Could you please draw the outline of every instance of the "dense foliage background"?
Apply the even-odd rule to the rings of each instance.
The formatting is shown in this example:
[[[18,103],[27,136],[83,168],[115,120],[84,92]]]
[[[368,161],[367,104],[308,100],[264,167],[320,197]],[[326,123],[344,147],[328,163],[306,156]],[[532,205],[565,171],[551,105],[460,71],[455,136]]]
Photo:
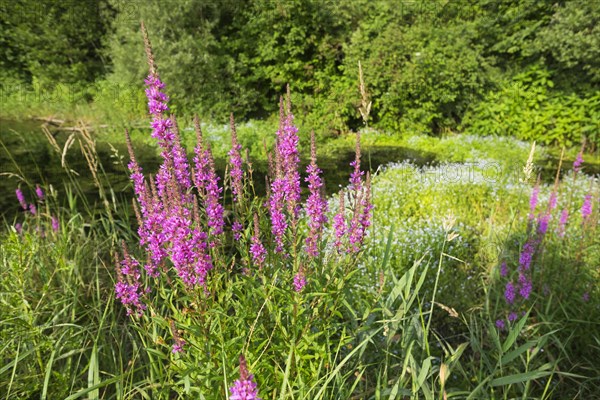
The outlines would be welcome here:
[[[453,129],[476,134],[510,135],[529,140],[572,145],[586,139],[595,146],[600,118],[600,3],[593,1],[518,0],[446,1],[338,0],[326,1],[310,0],[130,1],[110,0],[53,2],[24,0],[16,2],[3,1],[0,17],[0,69],[4,95],[8,103],[3,114],[10,113],[10,99],[18,101],[15,91],[31,90],[43,93],[65,106],[83,102],[110,103],[112,112],[143,113],[143,98],[139,96],[145,65],[138,21],[146,20],[165,80],[170,85],[176,113],[200,113],[203,118],[222,120],[232,109],[238,119],[265,118],[276,112],[277,98],[288,82],[291,86],[299,120],[330,136],[362,126],[356,110],[360,97],[357,91],[358,60],[362,62],[368,90],[373,103],[370,123],[384,131],[421,132],[438,135]],[[52,92],[57,85],[64,85],[61,93]]]

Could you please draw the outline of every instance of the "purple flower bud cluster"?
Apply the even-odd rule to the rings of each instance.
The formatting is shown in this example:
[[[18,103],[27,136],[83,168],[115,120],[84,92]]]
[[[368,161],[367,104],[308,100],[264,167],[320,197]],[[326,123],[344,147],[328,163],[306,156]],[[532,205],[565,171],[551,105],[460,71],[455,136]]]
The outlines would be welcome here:
[[[349,253],[355,253],[359,251],[364,240],[367,230],[371,224],[373,204],[371,202],[371,189],[370,176],[368,173],[364,184],[362,178],[364,172],[360,170],[360,135],[357,133],[356,155],[355,159],[350,165],[355,168],[350,177],[350,189],[353,196],[354,203],[352,209],[352,214],[347,222],[346,220],[343,193],[340,193],[340,206],[338,211],[334,218],[334,223],[335,239],[334,246],[340,251],[345,251]],[[344,238],[347,237],[347,246],[344,246]]]
[[[258,215],[254,213],[254,234],[251,239],[250,253],[252,257],[254,263],[261,269],[263,266],[266,259],[266,250],[264,246],[260,240],[260,231],[259,226]]]
[[[514,302],[516,297],[515,292],[515,288],[513,283],[509,281],[509,282],[506,283],[504,294],[505,299],[508,304],[513,304]]]
[[[22,209],[32,216],[38,216],[38,209],[35,203],[27,203],[24,193],[20,188],[16,188],[15,193],[18,201]],[[59,226],[57,216],[48,215],[42,211],[39,217],[47,216],[50,220],[50,225],[53,231],[57,232]],[[45,195],[44,190],[37,183],[34,191],[39,205],[45,201]],[[40,225],[36,226],[36,230],[40,235],[41,237],[45,237],[45,231]],[[15,228],[20,235],[24,227],[22,223],[18,223]],[[36,223],[39,223],[40,219],[36,219]],[[48,209],[48,204],[44,208]]]
[[[54,232],[58,232],[60,228],[59,221],[57,217],[53,216],[51,218],[51,225]]]
[[[242,159],[240,151],[241,151],[242,147],[238,142],[235,126],[233,114],[230,114],[230,124],[232,135],[232,149],[228,152],[230,167],[231,165],[230,173],[232,190],[235,201],[239,201],[240,196],[242,196],[243,186],[242,182],[244,173],[242,167]]]
[[[195,120],[195,124],[197,136],[197,145],[194,150],[195,154],[194,161],[195,168],[194,181],[202,199],[207,218],[207,224],[212,235],[219,235],[223,233],[225,224],[223,216],[224,210],[221,201],[222,188],[218,184],[220,178],[216,175],[213,157],[208,144],[204,146],[198,118],[196,115]]]
[[[302,291],[306,284],[306,278],[304,274],[304,272],[302,268],[300,268],[300,269],[294,277],[293,285],[296,292],[299,293]]]
[[[284,249],[284,237],[289,224],[295,225],[300,203],[300,176],[298,170],[299,161],[298,148],[299,139],[297,134],[298,130],[293,124],[293,116],[288,106],[288,116],[284,115],[283,99],[280,99],[280,125],[277,134],[275,162],[275,175],[270,186],[270,193],[268,205],[272,224],[271,230],[275,240],[277,253],[282,253]],[[318,185],[320,178],[314,179],[315,173],[318,177],[319,172],[315,170],[312,175],[308,178]],[[310,212],[317,212],[313,204]],[[314,203],[314,195],[310,201]]]
[[[354,168],[352,173],[350,177],[351,189],[358,193],[361,187],[362,177],[364,174],[364,172],[360,170],[361,158],[360,135],[357,131],[357,136],[355,152],[355,160],[349,164]]]
[[[124,256],[123,260],[117,263],[117,276],[118,281],[115,287],[116,296],[127,309],[127,315],[141,316],[146,308],[146,305],[141,301],[144,293],[142,289],[140,278],[139,262],[128,254],[127,250],[123,244],[123,250]]]
[[[15,192],[16,194],[17,199],[23,209],[23,210],[27,210],[28,208],[24,195],[21,189],[19,188],[17,188]]]
[[[40,201],[43,201],[45,197],[44,191],[42,189],[39,185],[36,185],[36,187],[35,191],[37,196]]]
[[[149,112],[152,117],[152,137],[157,139],[162,151],[163,162],[154,180],[150,178],[150,188],[146,183],[142,171],[135,158],[131,141],[126,131],[126,136],[130,159],[129,167],[136,197],[139,205],[139,228],[140,244],[147,250],[149,261],[144,267],[149,276],[157,278],[159,269],[168,260],[186,287],[204,286],[207,272],[213,267],[209,251],[208,234],[202,228],[197,212],[197,202],[192,192],[191,175],[189,163],[185,150],[181,145],[177,124],[174,117],[167,117],[163,113],[168,110],[168,98],[161,90],[165,87],[155,72],[146,79]],[[210,151],[199,144],[196,148],[194,182],[202,199],[207,216],[208,232],[217,236],[223,232],[223,210],[220,200],[221,189],[218,185]]]
[[[557,228],[557,233],[560,238],[564,237],[566,230],[566,226],[568,219],[569,216],[569,212],[566,208],[561,211],[560,219],[559,220],[559,224]]]
[[[347,232],[347,227],[345,215],[344,196],[343,190],[339,192],[339,206],[338,211],[335,215],[333,219],[333,224],[335,239],[334,245],[338,251],[341,252],[344,244],[343,239]]]
[[[371,189],[370,180],[370,176],[368,173],[366,184],[362,188],[362,182],[359,180],[362,190],[358,192],[358,196],[355,201],[354,213],[350,225],[348,237],[349,239],[349,252],[355,253],[359,251],[364,239],[367,229],[370,225],[371,221],[371,211],[373,206],[370,200],[370,193]]]
[[[539,189],[539,184],[536,184],[531,194],[530,201],[530,207],[529,220],[533,222],[535,210],[537,205],[539,192],[540,188]]]
[[[573,169],[575,173],[579,172],[583,163],[583,151],[580,151],[577,155],[576,159],[573,164]]]
[[[276,246],[275,251],[279,253],[283,252],[284,246],[284,236],[288,225],[285,213],[286,195],[286,187],[287,189],[286,181],[278,175],[272,183],[271,186],[269,202],[269,210],[271,218],[271,223],[272,225],[271,230],[274,237]]]
[[[506,277],[508,274],[508,267],[506,262],[504,262],[501,264],[500,271],[500,276],[502,277]]]
[[[495,323],[496,327],[501,330],[504,330],[506,327],[504,320],[500,319],[497,319]]]
[[[229,397],[230,400],[261,400],[258,396],[258,391],[256,382],[254,382],[254,376],[249,373],[246,362],[245,358],[241,354],[239,364],[240,362],[240,379],[236,380],[233,385],[230,389],[231,394]]]
[[[584,224],[589,219],[592,213],[592,196],[591,194],[587,194],[584,199],[584,201],[581,208],[581,213]]]
[[[300,160],[298,150],[299,139],[298,134],[298,129],[293,123],[294,116],[289,109],[289,98],[288,101],[288,112],[286,116],[283,115],[283,99],[280,99],[280,126],[277,132],[277,153],[279,174],[283,180],[284,184],[285,197],[288,211],[292,219],[296,218],[301,195],[300,182],[300,176],[298,169]]]
[[[507,326],[506,321],[503,319],[497,319],[495,323],[496,327],[500,330],[505,330]],[[515,312],[510,312],[507,318],[508,323],[512,323],[518,319],[518,314]]]
[[[316,161],[316,145],[314,131],[311,134],[311,162],[307,169],[307,177],[305,180],[308,184],[309,191],[310,193],[305,205],[305,212],[309,219],[308,224],[310,230],[305,242],[306,245],[305,250],[310,257],[317,257],[319,253],[318,244],[320,240],[323,227],[327,220],[326,211],[327,213],[327,203],[321,194],[321,190],[323,183],[320,175],[322,172],[318,167]]]
[[[181,337],[175,325],[174,321],[170,321],[170,327],[173,338],[173,343],[171,352],[174,354],[183,352],[186,341],[182,338]]]

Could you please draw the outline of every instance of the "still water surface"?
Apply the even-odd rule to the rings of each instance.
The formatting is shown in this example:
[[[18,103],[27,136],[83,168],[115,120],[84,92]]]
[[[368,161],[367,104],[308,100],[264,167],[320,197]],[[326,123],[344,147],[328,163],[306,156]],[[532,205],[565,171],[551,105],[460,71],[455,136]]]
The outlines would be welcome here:
[[[65,184],[69,184],[71,178],[61,164],[62,155],[54,149],[42,131],[41,123],[37,121],[22,121],[0,120],[0,220],[5,219],[11,225],[21,211],[15,196],[15,189],[20,186],[30,200],[34,194],[28,192],[27,187],[34,187],[38,183],[44,186],[53,185],[60,195],[65,193]],[[119,201],[126,201],[131,198],[132,192],[126,168],[128,157],[124,143],[108,143],[103,141],[101,132],[96,138],[96,150],[106,178]],[[319,165],[323,172],[326,194],[332,194],[347,184],[351,168],[348,164],[354,159],[354,153],[350,148],[327,158],[319,158]],[[65,161],[69,168],[77,173],[76,179],[91,207],[100,210],[101,206],[92,174],[76,139],[66,154]],[[416,152],[410,149],[398,147],[389,147],[368,151],[363,154],[363,166],[374,171],[382,164],[409,159],[419,165],[434,162],[433,156]],[[155,147],[140,143],[135,143],[136,158],[146,172],[155,172],[160,164],[160,158]],[[253,165],[256,190],[260,194],[264,194],[267,163],[254,161]],[[71,132],[51,130],[61,150]],[[218,176],[223,176],[227,160],[223,159],[215,159]],[[122,156],[121,162],[115,153]]]

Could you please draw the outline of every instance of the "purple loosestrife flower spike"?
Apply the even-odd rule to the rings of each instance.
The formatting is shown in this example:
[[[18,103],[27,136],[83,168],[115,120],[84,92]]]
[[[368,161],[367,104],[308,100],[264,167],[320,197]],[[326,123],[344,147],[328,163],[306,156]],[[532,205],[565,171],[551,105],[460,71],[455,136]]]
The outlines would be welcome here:
[[[364,189],[364,193],[361,199],[362,205],[361,203],[362,214],[359,218],[359,221],[362,227],[362,236],[364,237],[366,230],[370,227],[371,223],[371,211],[374,207],[371,201],[371,177],[369,172],[367,172],[365,185]]]
[[[360,132],[356,132],[355,160],[349,164],[354,168],[351,174],[350,179],[351,186],[354,191],[357,192],[361,189],[362,177],[364,174],[364,172],[360,170],[361,158]]]
[[[231,400],[261,400],[258,396],[257,384],[254,381],[254,376],[249,373],[246,362],[245,358],[240,354],[240,379],[236,380],[233,385],[230,389],[231,394],[229,398]]]
[[[504,296],[507,303],[509,304],[513,304],[515,300],[516,295],[515,294],[515,288],[513,283],[511,282],[507,282],[505,288]]]
[[[582,296],[582,300],[587,303],[588,302],[589,302],[590,297],[589,292],[585,291],[587,292],[584,292]]]
[[[170,327],[173,338],[172,353],[174,354],[183,352],[183,348],[187,342],[183,339],[182,339],[175,325],[174,321],[170,321]]]
[[[281,174],[285,182],[285,196],[288,212],[294,221],[299,210],[298,208],[300,200],[300,175],[298,171],[298,167],[300,161],[298,149],[299,142],[298,129],[293,123],[294,116],[291,112],[291,106],[288,95],[288,104],[287,115],[284,114],[283,98],[280,97],[280,126],[277,132],[277,155],[280,161]]]
[[[318,168],[316,161],[316,144],[314,130],[311,133],[311,162],[307,169],[308,176],[305,180],[308,184],[310,194],[306,201],[305,208],[306,213],[309,219],[308,224],[310,230],[306,240],[306,245],[305,249],[308,255],[312,257],[317,257],[319,253],[318,248],[318,243],[320,239],[323,226],[327,221],[326,213],[327,211],[327,202],[322,198],[321,191],[323,184],[320,174],[323,172]]]
[[[23,228],[21,223],[16,223],[14,226],[15,229],[18,235],[19,233],[19,236],[22,232],[22,230]]]
[[[338,213],[334,216],[333,221],[333,226],[335,234],[335,240],[334,244],[340,253],[343,245],[343,239],[347,232],[347,226],[345,217],[344,196],[343,191],[339,191],[339,206]]]
[[[28,208],[29,208],[29,212],[33,215],[35,216],[37,214],[37,210],[35,204],[31,203]]]
[[[584,223],[588,220],[592,213],[592,196],[591,194],[587,194],[582,205],[581,210],[582,220],[583,218]]]
[[[505,324],[504,320],[500,319],[499,319],[497,320],[496,320],[495,324],[498,329],[503,330],[505,329]]]
[[[134,192],[139,202],[142,215],[145,217],[148,212],[148,193],[146,189],[144,176],[141,168],[138,164],[135,155],[128,130],[125,130],[126,143],[130,157],[130,161],[128,164],[128,168],[131,173],[130,178],[134,185]]]
[[[197,115],[194,115],[194,122],[197,138],[194,161],[195,165],[195,184],[202,198],[206,214],[208,219],[207,223],[213,235],[219,235],[223,233],[225,224],[223,216],[224,210],[222,204],[220,203],[221,199],[222,188],[218,184],[219,178],[216,174],[214,166],[214,161],[208,144],[204,145],[199,120]]]
[[[116,296],[127,309],[127,315],[133,315],[140,317],[146,308],[141,299],[143,293],[140,280],[139,263],[129,255],[123,243],[123,259],[120,263],[117,258],[117,269],[118,281],[115,287]]]
[[[260,234],[258,216],[255,212],[254,217],[254,234],[251,240],[250,252],[254,263],[262,270],[266,257],[266,251],[263,245],[260,240]]]
[[[272,231],[275,238],[276,247],[275,251],[279,253],[283,251],[283,241],[287,224],[286,217],[284,213],[285,197],[285,181],[279,177],[278,179],[274,180],[271,186],[271,195],[269,201],[269,208],[271,217]]]
[[[44,192],[40,186],[38,185],[36,185],[36,187],[35,191],[37,196],[40,201],[43,201],[45,197]]]
[[[531,293],[532,289],[532,283],[530,279],[523,273],[519,273],[519,293],[523,299],[527,300],[529,297]]]
[[[518,319],[518,314],[515,312],[510,312],[508,316],[508,318],[509,322],[513,322]]]
[[[131,154],[130,170],[140,208],[140,219],[142,223],[138,230],[140,237],[140,244],[144,246],[149,254],[149,260],[145,268],[149,276],[158,277],[158,267],[164,266],[163,262],[169,260],[177,274],[186,287],[204,286],[207,272],[213,267],[211,258],[208,252],[207,233],[201,230],[198,219],[193,216],[197,214],[194,196],[191,190],[191,175],[186,153],[181,145],[177,124],[174,117],[170,118],[164,114],[168,109],[168,96],[163,93],[164,85],[161,81],[156,70],[149,40],[143,24],[142,26],[150,73],[146,81],[149,112],[152,119],[152,137],[156,138],[161,149],[161,156],[163,160],[155,179],[150,178],[150,190],[144,181],[143,176],[133,154],[129,140],[128,146]]]
[[[174,170],[175,175],[178,183],[181,187],[182,195],[183,200],[189,202],[190,198],[188,194],[191,187],[191,180],[189,163],[185,149],[181,146],[181,140],[177,123],[174,114],[170,118],[173,129],[173,146],[171,150]]]
[[[242,197],[243,186],[242,182],[243,176],[241,151],[242,147],[238,141],[235,125],[233,113],[230,116],[230,122],[232,146],[231,150],[228,153],[231,167],[230,171],[232,191],[234,196],[234,201],[239,201],[241,195]]]
[[[548,228],[549,220],[551,216],[551,215],[550,211],[546,211],[539,219],[538,224],[538,234],[543,237],[546,233]]]
[[[276,246],[275,251],[279,253],[283,252],[283,239],[288,225],[284,209],[285,209],[287,184],[282,171],[282,165],[281,154],[277,151],[276,158],[276,175],[270,187],[269,204],[268,204],[271,220],[271,230],[275,240]]]
[[[580,171],[584,160],[583,159],[583,150],[581,150],[577,155],[576,159],[573,164],[573,169],[575,172],[576,173]]]
[[[306,284],[306,279],[304,273],[303,267],[301,266],[298,271],[296,275],[295,274],[293,284],[295,292],[299,293],[302,291]]]
[[[506,261],[501,264],[500,271],[500,276],[502,277],[506,277],[508,274],[508,269]]]
[[[536,184],[532,191],[530,199],[530,208],[529,219],[531,222],[534,218],[534,213],[537,205],[539,192],[539,184]]]
[[[521,270],[529,270],[533,257],[535,250],[535,245],[533,239],[529,239],[524,245],[520,255],[519,262]]]
[[[241,223],[238,221],[234,221],[232,225],[232,230],[234,238],[235,241],[239,241],[241,238],[241,232],[243,231],[243,227]]]
[[[51,221],[51,225],[54,232],[58,232],[60,227],[58,218],[56,216],[52,216]]]
[[[566,208],[562,210],[557,231],[559,237],[564,237],[566,229],[566,225],[568,220],[569,212]]]
[[[555,209],[557,205],[557,194],[556,190],[553,190],[551,193],[549,201],[549,211],[551,211]]]
[[[359,251],[363,236],[362,226],[360,223],[360,217],[362,213],[363,198],[364,194],[362,190],[356,193],[357,195],[354,200],[355,203],[352,217],[348,231],[348,237],[349,247],[346,251],[355,253]]]
[[[19,203],[23,209],[23,210],[27,210],[28,207],[23,193],[21,189],[19,188],[17,188],[15,192],[16,194],[17,200],[18,198]]]

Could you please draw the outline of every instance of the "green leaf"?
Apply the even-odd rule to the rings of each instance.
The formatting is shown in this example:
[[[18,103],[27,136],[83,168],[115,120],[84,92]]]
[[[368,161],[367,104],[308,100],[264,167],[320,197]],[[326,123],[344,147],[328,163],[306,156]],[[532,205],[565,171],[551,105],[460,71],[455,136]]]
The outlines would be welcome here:
[[[502,352],[505,353],[510,349],[515,342],[523,328],[528,318],[529,312],[527,312],[510,331],[505,341],[502,346]]]
[[[525,382],[541,378],[552,374],[552,371],[541,371],[538,370],[524,373],[516,374],[494,379],[490,382],[491,386],[504,386],[513,384],[518,383]]]

